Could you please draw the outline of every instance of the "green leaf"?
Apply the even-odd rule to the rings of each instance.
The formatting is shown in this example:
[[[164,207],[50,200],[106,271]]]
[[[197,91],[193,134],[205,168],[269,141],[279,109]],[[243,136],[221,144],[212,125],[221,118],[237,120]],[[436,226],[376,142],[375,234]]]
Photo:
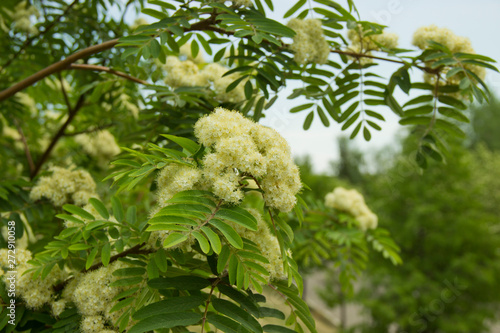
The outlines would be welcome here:
[[[162,277],[148,281],[148,286],[154,289],[167,289],[172,288],[180,290],[200,290],[205,288],[212,284],[210,281],[204,278],[198,276],[188,275],[181,275],[183,276],[169,277]]]
[[[144,268],[140,267],[130,267],[128,268],[123,268],[115,270],[112,274],[114,276],[122,277],[129,276],[141,276],[145,274],[146,272],[146,270]]]
[[[457,126],[449,122],[442,119],[437,119],[435,123],[436,127],[444,130],[451,134],[455,135],[458,137],[462,138],[466,137],[465,133]]]
[[[193,231],[192,234],[195,237],[199,244],[202,251],[206,254],[210,251],[210,245],[207,239],[201,233],[197,231]]]
[[[57,214],[56,217],[61,219],[64,220],[72,222],[79,224],[85,224],[85,222],[71,215],[65,214]]]
[[[188,236],[187,234],[183,234],[177,233],[173,232],[175,233],[170,233],[166,239],[164,240],[163,245],[164,248],[168,248],[179,244],[187,240]]]
[[[101,253],[101,261],[103,265],[103,266],[107,266],[109,264],[111,251],[111,245],[108,241],[103,247]]]
[[[213,219],[209,221],[209,225],[210,224],[218,229],[224,236],[232,246],[238,249],[242,249],[243,247],[243,242],[239,234],[231,227],[227,224],[219,220]]]
[[[170,298],[154,303],[148,305],[140,309],[134,313],[133,318],[136,320],[141,320],[150,317],[168,313],[182,312],[188,310],[195,308],[201,305],[205,302],[205,298],[201,296],[193,295],[191,296],[183,296]]]
[[[174,136],[172,135],[162,134],[164,137],[176,143],[185,149],[192,154],[196,153],[200,147],[200,146],[193,141],[189,139],[181,137]]]
[[[364,127],[363,130],[363,135],[366,141],[370,141],[371,137],[371,134],[368,128],[366,127]]]
[[[154,330],[166,329],[178,326],[186,326],[193,325],[197,323],[202,319],[202,315],[198,313],[188,312],[176,312],[174,313],[168,313],[149,317],[140,321],[129,330],[128,333],[142,333]]]
[[[122,222],[124,217],[124,212],[123,207],[119,199],[115,196],[114,195],[111,199],[113,214],[116,219],[118,222]]]
[[[207,317],[207,321],[223,332],[228,333],[247,333],[251,331],[249,331],[238,323],[234,321],[233,320],[223,316],[211,313],[209,313]]]
[[[152,225],[147,228],[146,231],[156,231],[160,230],[167,231],[175,231],[188,232],[192,229],[190,229],[186,227],[174,224],[168,223],[159,223]]]
[[[229,247],[226,245],[224,245],[221,250],[218,256],[217,263],[217,271],[219,274],[223,272],[229,259],[230,253]]]
[[[482,55],[476,54],[463,53],[457,52],[459,53],[454,53],[454,56],[461,59],[475,59],[490,62],[497,62],[493,59]]]
[[[317,112],[322,122],[325,127],[329,127],[330,123],[327,117],[322,108],[318,105],[317,108]]]
[[[63,204],[63,209],[72,214],[77,215],[85,219],[89,220],[93,220],[95,219],[94,216],[85,210],[77,206],[69,204],[65,204],[64,206]]]
[[[417,116],[419,117],[415,116],[414,117],[410,117],[402,119],[398,122],[402,125],[426,125],[430,123],[431,121],[431,117]]]
[[[462,110],[466,110],[467,108],[467,106],[461,101],[453,97],[449,96],[442,95],[438,97],[438,100],[442,103],[455,107]]]
[[[252,97],[253,92],[253,88],[252,84],[250,80],[249,80],[245,83],[244,90],[245,96],[248,100],[249,99]]]
[[[210,242],[211,245],[213,250],[216,254],[220,253],[222,248],[221,241],[219,237],[213,230],[206,226],[203,226],[200,228],[207,237]]]
[[[462,122],[468,123],[470,122],[468,118],[463,114],[455,109],[446,107],[439,107],[438,110],[439,113],[447,117],[449,117]]]
[[[232,206],[234,207],[220,209],[213,217],[233,222],[240,225],[245,227],[250,230],[257,231],[257,221],[255,217],[246,210],[236,206]]]
[[[269,317],[276,318],[281,320],[285,320],[285,314],[281,311],[277,309],[273,308],[265,307],[260,307],[261,317],[266,318],[264,317]],[[265,330],[265,325],[264,327],[264,332]]]
[[[295,333],[295,331],[281,326],[269,324],[263,327],[264,332],[273,333]]]
[[[73,251],[78,251],[85,250],[91,248],[91,246],[87,244],[79,243],[77,244],[73,244],[68,247],[68,250]]]
[[[86,264],[85,269],[88,270],[92,265],[96,256],[98,251],[98,247],[94,247],[91,251],[86,260]]]
[[[129,206],[126,213],[126,219],[131,225],[135,225],[137,221],[136,210],[137,212],[136,206]]]
[[[162,248],[161,248],[157,250],[157,251],[154,255],[154,261],[155,261],[157,266],[162,272],[166,272],[168,268],[168,264],[167,257],[165,250]]]
[[[255,318],[235,304],[229,301],[217,298],[212,300],[212,304],[215,310],[235,320],[243,326],[250,331],[254,333],[259,333],[264,332],[260,324]]]
[[[216,286],[220,292],[226,296],[239,304],[246,311],[247,311],[255,317],[259,317],[260,313],[259,309],[256,304],[253,298],[246,295],[242,291],[237,290],[230,286],[220,284]]]
[[[294,14],[296,12],[302,7],[306,4],[306,0],[300,0],[285,13],[283,18],[287,18]]]
[[[160,215],[152,218],[147,222],[152,225],[157,224],[177,224],[194,226],[198,226],[198,222],[195,221],[189,218],[182,217],[178,216],[164,215]]]
[[[307,109],[313,106],[315,104],[313,103],[308,103],[306,104],[300,105],[292,108],[291,110],[290,108],[290,113],[296,113]]]
[[[191,45],[191,53],[193,58],[196,58],[199,52],[199,46],[196,40],[192,40]]]
[[[109,313],[112,313],[130,305],[135,299],[136,298],[131,297],[123,300],[122,300],[113,306],[109,311]]]
[[[92,205],[97,211],[104,219],[108,219],[109,217],[109,213],[104,204],[99,200],[95,198],[90,198],[89,201]]]
[[[311,111],[307,116],[304,122],[303,127],[304,130],[308,130],[310,127],[312,123],[314,116],[314,111]]]

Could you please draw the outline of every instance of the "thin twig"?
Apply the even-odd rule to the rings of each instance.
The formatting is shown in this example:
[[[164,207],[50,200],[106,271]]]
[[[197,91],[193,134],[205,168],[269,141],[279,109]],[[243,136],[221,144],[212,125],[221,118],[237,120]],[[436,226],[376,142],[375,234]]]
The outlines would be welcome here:
[[[70,65],[78,60],[97,53],[113,48],[118,43],[118,39],[114,39],[103,43],[88,47],[75,53],[60,61],[53,64],[38,72],[0,92],[0,102],[12,96],[16,93],[28,87],[50,75],[51,75],[65,69]]]
[[[22,129],[17,120],[18,119],[14,119],[14,123],[21,138],[21,140],[23,144],[24,149],[28,164],[30,169],[30,173],[34,171],[35,167],[27,142],[26,138]]]
[[[111,257],[109,263],[109,265],[120,258],[125,257],[130,254],[149,254],[155,251],[151,249],[141,249],[146,243],[141,243],[131,248],[117,254]],[[56,293],[61,290],[73,279],[70,278],[54,286],[53,289]],[[84,273],[96,270],[103,266],[102,262],[93,265],[88,269],[81,271]]]
[[[120,258],[126,257],[127,255],[132,254],[147,254],[155,252],[153,249],[141,249],[142,247],[146,245],[146,243],[142,243],[134,246],[129,249],[110,257],[109,264],[110,264],[116,261]],[[84,273],[96,270],[103,266],[102,262],[93,265],[87,269],[83,271]]]
[[[129,75],[125,73],[118,71],[112,69],[108,67],[98,65],[78,64],[72,64],[67,68],[70,69],[82,70],[101,71],[106,72],[126,79],[140,84],[147,85],[151,85],[148,82]]]
[[[70,108],[68,111],[68,118],[65,122],[59,129],[51,141],[49,145],[37,163],[34,169],[30,174],[30,178],[33,179],[39,172],[41,168],[46,161],[50,155],[53,149],[61,137],[63,136],[66,129],[69,125],[79,110],[83,107],[84,103],[84,95],[82,94],[79,98],[74,108]]]
[[[213,282],[211,288],[208,298],[207,297],[205,308],[203,318],[202,316],[201,333],[205,332],[204,331],[204,329],[207,317],[208,310],[212,295],[215,288],[218,284],[220,281],[220,277]]]
[[[61,89],[63,96],[65,102],[68,109],[68,110],[71,109],[71,105],[65,88],[64,85],[62,76],[60,72],[59,71],[58,76],[61,85]]]

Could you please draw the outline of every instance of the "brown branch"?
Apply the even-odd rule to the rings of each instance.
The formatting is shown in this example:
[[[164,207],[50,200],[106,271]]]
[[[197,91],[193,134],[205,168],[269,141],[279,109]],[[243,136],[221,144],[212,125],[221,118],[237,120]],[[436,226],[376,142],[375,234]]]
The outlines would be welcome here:
[[[63,95],[64,100],[69,111],[70,108],[71,110],[71,105],[69,100],[68,95],[64,86],[64,82],[61,74],[59,71],[58,76],[61,86],[61,91]]]
[[[66,9],[65,11],[54,20],[47,25],[43,31],[36,35],[29,38],[25,41],[21,47],[3,66],[0,66],[0,73],[4,71],[14,60],[18,58],[18,56],[37,38],[42,37],[50,30],[60,21],[62,17],[66,16],[67,14],[74,5],[78,3],[79,0],[74,0]]]
[[[147,85],[151,85],[148,82],[129,75],[125,73],[118,71],[112,69],[108,67],[98,65],[78,64],[72,64],[67,68],[70,69],[82,70],[101,71],[106,72],[126,79],[140,84]]]
[[[118,39],[114,39],[103,43],[88,47],[75,53],[60,61],[55,63],[36,73],[10,87],[0,92],[0,102],[12,96],[16,93],[28,87],[50,75],[65,69],[73,63],[78,60],[97,53],[113,48],[118,43]]]
[[[25,153],[30,170],[30,173],[34,171],[35,167],[27,142],[26,138],[22,129],[17,120],[18,119],[14,119],[14,122],[22,141]]]
[[[154,250],[150,249],[140,249],[147,243],[141,243],[129,249],[115,255],[110,258],[109,264],[110,264],[119,259],[125,257],[130,254],[147,254],[155,252]],[[70,278],[66,280],[54,286],[53,287],[53,291],[57,292],[63,289],[73,278]],[[103,266],[102,262],[93,265],[87,269],[81,272],[84,273],[96,270]]]
[[[49,145],[37,163],[33,171],[31,172],[30,177],[32,179],[38,174],[41,168],[46,161],[50,155],[53,149],[61,137],[63,136],[66,129],[69,125],[78,112],[84,104],[84,95],[81,95],[78,100],[74,108],[68,109],[68,118],[65,122],[59,129],[51,141]]]
[[[147,254],[155,252],[154,250],[150,249],[140,249],[147,243],[136,244],[135,246],[128,249],[111,257],[109,263],[110,264],[119,259],[125,257],[130,254]],[[102,262],[93,265],[87,269],[82,272],[84,273],[96,270],[103,266]]]

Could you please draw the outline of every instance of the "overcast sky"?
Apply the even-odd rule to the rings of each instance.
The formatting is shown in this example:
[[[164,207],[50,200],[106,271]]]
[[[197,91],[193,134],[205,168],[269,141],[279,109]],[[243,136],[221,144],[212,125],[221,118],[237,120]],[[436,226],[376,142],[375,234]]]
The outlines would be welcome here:
[[[399,48],[411,48],[412,33],[419,27],[432,24],[451,29],[456,35],[469,37],[476,52],[500,61],[500,44],[496,37],[496,32],[500,31],[500,0],[479,0],[473,1],[456,0],[354,0],[363,20],[372,21],[388,26],[388,31],[397,33],[399,37]],[[324,171],[328,170],[329,161],[336,159],[338,155],[336,139],[339,135],[350,135],[352,128],[343,133],[340,129],[341,125],[333,123],[326,129],[316,115],[312,128],[307,131],[302,130],[302,125],[307,113],[289,114],[288,110],[295,105],[297,100],[290,101],[283,97],[268,112],[268,119],[261,122],[277,129],[288,141],[292,148],[292,152],[297,156],[308,154],[312,157],[317,171]],[[397,132],[401,130],[397,117],[387,108],[380,109],[387,121],[383,124],[381,132],[372,131],[372,140],[366,143],[360,135],[355,140],[355,144],[368,154],[380,149],[392,143]],[[492,91],[499,93],[500,87],[500,75],[496,73],[488,73],[486,80],[491,87]],[[285,0],[276,1],[275,19],[283,17],[283,13],[291,7],[292,2]],[[391,74],[394,67],[383,65],[382,74],[387,77]],[[398,98],[405,99],[405,94],[400,94]],[[283,96],[287,96],[289,92],[284,92]],[[344,5],[345,1],[340,0],[339,2]]]

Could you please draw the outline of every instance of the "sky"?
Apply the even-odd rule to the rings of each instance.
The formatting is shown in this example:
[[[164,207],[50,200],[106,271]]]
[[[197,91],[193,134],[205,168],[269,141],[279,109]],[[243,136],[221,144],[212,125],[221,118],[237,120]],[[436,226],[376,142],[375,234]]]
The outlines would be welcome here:
[[[457,0],[354,0],[363,20],[376,22],[388,26],[386,31],[398,33],[399,37],[399,48],[412,48],[411,42],[414,31],[419,27],[432,24],[451,29],[456,35],[469,37],[476,52],[500,61],[500,44],[496,39],[492,39],[494,32],[500,31],[500,1],[494,0],[479,0],[473,1]],[[290,86],[267,113],[268,118],[260,122],[279,131],[288,141],[295,156],[310,155],[316,170],[320,172],[326,172],[330,171],[329,162],[338,158],[337,137],[343,135],[349,136],[352,129],[342,132],[339,124],[331,122],[330,127],[325,128],[317,117],[308,131],[304,131],[302,127],[305,118],[308,112],[291,114],[287,111],[297,104],[297,99],[290,101],[285,98],[294,89]],[[397,133],[405,129],[397,123],[399,119],[387,108],[378,108],[387,121],[382,124],[382,132],[372,131],[372,139],[367,143],[360,134],[354,141],[354,145],[363,151],[369,160],[371,155],[382,149],[398,146],[395,142]],[[486,78],[491,91],[500,94],[500,74],[489,71]],[[279,0],[275,2],[276,9],[273,18],[280,19],[291,6],[291,1]],[[388,65],[383,65],[378,73],[388,78],[396,67]],[[395,98],[402,101],[409,98],[402,93],[398,93]],[[420,79],[422,74],[415,72],[413,77]],[[339,4],[345,4],[345,1],[340,0]]]
[[[414,48],[411,44],[413,34],[419,27],[433,24],[451,29],[456,35],[468,37],[472,41],[472,45],[476,52],[500,61],[500,44],[494,37],[495,32],[500,31],[500,0],[354,0],[362,19],[386,25],[387,31],[399,34],[399,48]],[[304,131],[302,126],[308,111],[290,115],[289,109],[306,101],[298,99],[291,100],[285,99],[293,90],[293,84],[282,91],[280,97],[266,113],[266,117],[260,123],[274,128],[286,138],[295,157],[309,155],[317,172],[331,172],[330,162],[338,159],[337,138],[342,135],[347,136],[351,135],[352,127],[342,132],[341,125],[331,121],[330,127],[325,128],[316,115],[312,126],[308,131]],[[354,145],[365,153],[366,161],[377,152],[388,147],[397,149],[396,135],[406,129],[398,124],[399,118],[386,107],[381,106],[376,109],[385,117],[386,122],[381,124],[382,129],[379,133],[373,129],[371,141],[367,142],[359,135],[354,141]],[[288,0],[274,0],[275,10],[269,15],[274,19],[286,23],[282,18],[284,13],[296,2]],[[488,71],[486,81],[492,91],[500,95],[500,74]],[[397,67],[389,64],[381,64],[377,73],[388,78]],[[400,102],[410,98],[399,91],[395,96]],[[413,72],[412,80],[421,80],[421,72]],[[346,5],[347,0],[337,0],[341,5]]]

